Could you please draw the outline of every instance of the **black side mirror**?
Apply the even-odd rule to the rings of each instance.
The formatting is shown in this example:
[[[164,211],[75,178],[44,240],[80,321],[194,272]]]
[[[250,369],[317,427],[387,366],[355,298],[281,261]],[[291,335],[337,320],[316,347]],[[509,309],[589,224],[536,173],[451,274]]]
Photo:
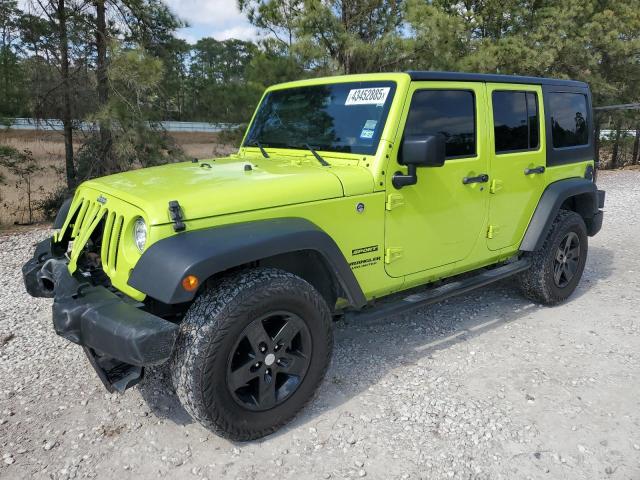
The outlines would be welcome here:
[[[400,163],[408,167],[408,174],[404,175],[398,172],[393,177],[392,182],[395,188],[402,188],[403,186],[414,185],[417,181],[417,167],[440,167],[444,165],[445,159],[445,147],[446,145],[444,136],[439,135],[431,135],[409,136],[404,138],[402,142],[401,151]]]

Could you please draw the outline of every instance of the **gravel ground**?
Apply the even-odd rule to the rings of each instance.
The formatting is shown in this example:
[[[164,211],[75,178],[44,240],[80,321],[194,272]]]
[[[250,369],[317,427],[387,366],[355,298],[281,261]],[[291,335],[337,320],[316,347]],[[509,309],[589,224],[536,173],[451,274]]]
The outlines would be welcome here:
[[[582,283],[570,301],[553,309],[539,306],[524,300],[509,281],[406,315],[374,323],[337,323],[334,361],[318,398],[287,428],[261,441],[237,444],[218,438],[191,421],[168,388],[166,371],[151,371],[143,383],[122,395],[106,393],[78,347],[55,336],[50,324],[50,300],[28,298],[23,288],[18,270],[31,254],[34,243],[48,233],[38,229],[0,237],[0,476],[4,478],[155,478],[161,475],[189,478],[347,478],[512,479],[517,478],[640,479],[640,286],[640,224],[636,210],[640,204],[640,171],[601,172],[599,184],[608,191],[604,231],[591,240],[589,258]]]

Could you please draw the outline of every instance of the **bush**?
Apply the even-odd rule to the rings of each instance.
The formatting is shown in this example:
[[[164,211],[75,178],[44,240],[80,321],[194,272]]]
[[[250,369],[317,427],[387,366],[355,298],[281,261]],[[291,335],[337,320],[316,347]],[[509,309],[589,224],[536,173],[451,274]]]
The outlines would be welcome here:
[[[246,125],[242,125],[233,129],[227,129],[223,130],[219,133],[217,138],[219,142],[223,144],[232,145],[235,147],[239,147],[241,141],[244,135],[246,129]]]
[[[65,187],[60,187],[55,190],[47,194],[40,200],[35,202],[37,209],[41,211],[45,219],[49,220],[53,220],[57,214],[65,200],[73,195],[72,191]]]
[[[36,206],[32,200],[32,175],[41,168],[36,162],[31,151],[27,150],[19,151],[13,147],[4,145],[0,145],[0,166],[7,168],[7,170],[17,177],[16,187],[23,189],[26,196],[27,202],[28,224],[33,223],[33,215]]]

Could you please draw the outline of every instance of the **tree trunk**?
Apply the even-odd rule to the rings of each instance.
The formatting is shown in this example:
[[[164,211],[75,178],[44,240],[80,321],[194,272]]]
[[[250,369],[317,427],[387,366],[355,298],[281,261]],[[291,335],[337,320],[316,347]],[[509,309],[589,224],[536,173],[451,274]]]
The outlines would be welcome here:
[[[33,208],[31,198],[31,181],[30,174],[28,174],[25,178],[27,194],[28,215],[29,215],[28,223],[31,224],[33,223]]]
[[[346,75],[352,73],[351,68],[350,54],[349,50],[350,46],[342,40],[341,42],[340,53],[341,61],[343,65],[343,70]],[[348,6],[348,2],[342,0],[341,7],[341,22],[344,30],[348,38],[349,26],[349,16],[347,10]]]
[[[640,163],[640,128],[636,128],[635,133],[635,137],[633,147],[632,164],[636,164]]]
[[[611,168],[614,169],[618,168],[619,148],[620,139],[621,133],[621,126],[622,125],[618,124],[615,126],[616,130],[615,137],[612,151],[611,164]]]
[[[109,96],[109,91],[107,65],[107,38],[106,9],[104,0],[95,0],[96,14],[96,38],[97,60],[96,66],[97,92],[99,107],[102,108],[106,106]],[[111,173],[116,171],[116,166],[112,164],[112,137],[110,125],[102,119],[99,124],[100,145],[98,163],[94,171],[101,173]]]
[[[67,18],[65,4],[65,0],[58,0],[57,10],[60,56],[62,83],[62,119],[64,135],[65,153],[65,163],[67,188],[71,190],[75,187],[76,181],[76,174],[74,162],[73,139],[73,133],[71,107],[71,99],[69,71],[68,46],[67,23]]]
[[[595,135],[595,140],[594,138],[595,146],[594,144],[595,150],[595,157],[596,167],[599,168],[601,167],[600,160],[600,147],[601,143],[600,139],[601,131],[600,119],[596,116]]]

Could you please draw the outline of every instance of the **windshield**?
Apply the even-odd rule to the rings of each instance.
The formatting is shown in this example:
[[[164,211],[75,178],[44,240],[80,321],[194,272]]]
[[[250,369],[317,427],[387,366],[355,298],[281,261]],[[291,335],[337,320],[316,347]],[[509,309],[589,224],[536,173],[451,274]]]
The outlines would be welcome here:
[[[243,146],[255,146],[300,149],[307,149],[307,144],[317,150],[367,154],[375,154],[395,90],[395,82],[356,82],[307,86],[269,92],[260,105]]]

